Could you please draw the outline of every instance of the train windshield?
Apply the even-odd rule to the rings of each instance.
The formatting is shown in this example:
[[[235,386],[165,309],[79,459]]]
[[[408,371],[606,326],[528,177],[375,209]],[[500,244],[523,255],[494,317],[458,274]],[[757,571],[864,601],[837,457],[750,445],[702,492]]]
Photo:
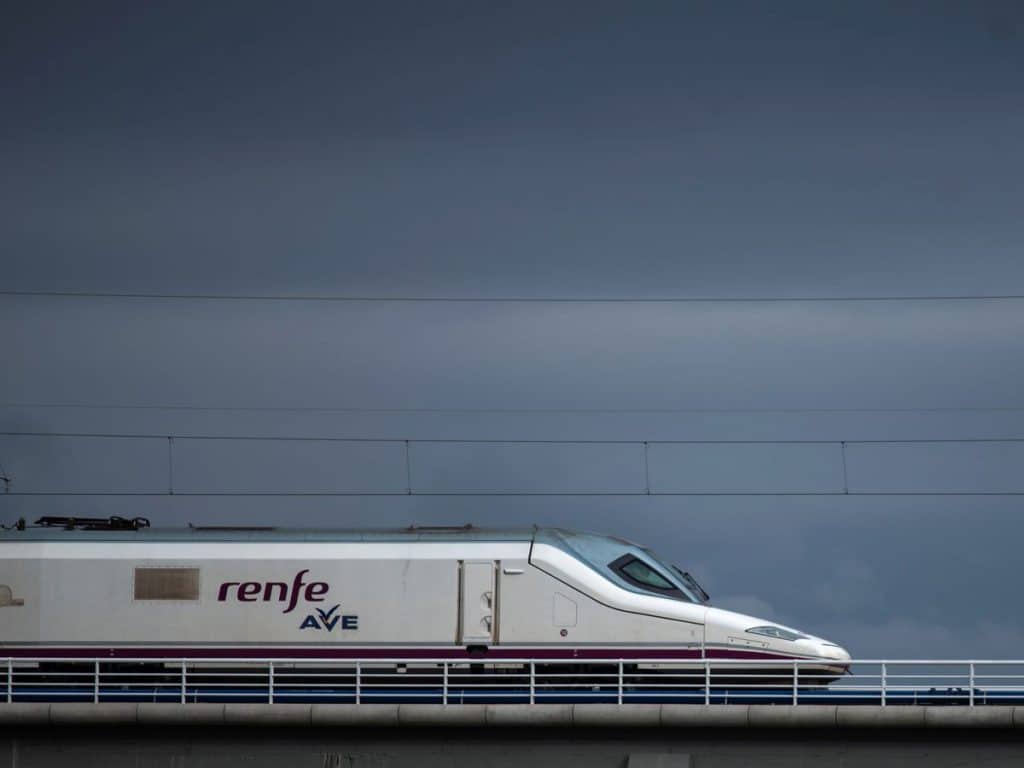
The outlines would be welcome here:
[[[655,567],[631,553],[627,553],[608,564],[608,568],[626,582],[642,591],[677,599],[690,599],[688,595],[680,589],[678,584],[669,579],[667,575],[663,574]]]
[[[631,591],[700,604],[707,602],[707,595],[692,579],[646,548],[622,539],[586,533],[548,529],[538,533],[538,539],[545,538],[551,543],[568,552],[617,585]]]
[[[670,568],[664,568],[664,564],[650,562],[630,552],[621,556],[606,565],[608,570],[633,587],[635,591],[641,591],[665,597],[697,603],[701,602],[676,575]],[[645,555],[656,561],[652,554],[642,549]]]
[[[666,573],[672,577],[675,584],[685,595],[688,600],[695,603],[708,604],[710,597],[689,573],[684,571],[660,557],[654,552],[644,547],[643,552],[652,559],[655,563],[664,568]]]

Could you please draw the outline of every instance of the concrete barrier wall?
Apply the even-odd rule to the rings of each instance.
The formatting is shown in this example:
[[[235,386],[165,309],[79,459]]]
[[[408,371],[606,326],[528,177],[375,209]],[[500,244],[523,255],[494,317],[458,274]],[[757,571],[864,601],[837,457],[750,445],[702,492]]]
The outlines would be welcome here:
[[[388,705],[304,704],[42,703],[13,703],[0,705],[0,726],[130,724],[155,725],[186,725],[384,727],[575,727],[586,728],[621,727],[803,729],[881,728],[994,729],[1024,728],[1024,707],[998,706],[959,707],[802,705],[797,707],[766,705],[567,705],[452,705],[416,704]]]

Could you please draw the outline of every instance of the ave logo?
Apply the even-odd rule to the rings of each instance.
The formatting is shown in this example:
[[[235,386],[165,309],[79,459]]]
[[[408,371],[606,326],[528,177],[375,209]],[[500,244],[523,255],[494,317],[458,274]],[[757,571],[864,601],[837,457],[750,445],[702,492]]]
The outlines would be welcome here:
[[[339,615],[340,603],[327,610],[315,609],[315,613],[307,615],[299,627],[300,630],[311,629],[332,632],[339,623],[341,630],[358,630],[358,615]]]

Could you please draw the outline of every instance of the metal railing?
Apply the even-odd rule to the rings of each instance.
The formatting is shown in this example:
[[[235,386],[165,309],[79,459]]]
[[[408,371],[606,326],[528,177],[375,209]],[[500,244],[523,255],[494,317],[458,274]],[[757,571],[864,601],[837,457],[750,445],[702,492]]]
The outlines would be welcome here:
[[[713,659],[692,661],[600,659],[576,660],[503,659],[499,661],[398,658],[384,659],[218,659],[0,658],[5,670],[0,688],[0,702],[92,701],[237,702],[435,703],[439,704],[494,703],[688,703],[705,705],[766,703],[796,706],[805,704],[942,705],[967,706],[1001,704],[1024,705],[1024,661],[972,660],[872,660],[844,662],[830,672],[820,661],[799,660],[741,660]]]

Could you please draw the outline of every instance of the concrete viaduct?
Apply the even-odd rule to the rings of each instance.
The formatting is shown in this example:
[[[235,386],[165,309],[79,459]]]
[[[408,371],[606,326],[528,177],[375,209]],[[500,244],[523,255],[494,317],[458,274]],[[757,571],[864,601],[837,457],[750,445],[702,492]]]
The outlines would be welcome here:
[[[507,768],[526,766],[533,768],[710,768],[714,766],[939,766],[1024,766],[1024,707],[782,705],[547,705],[319,704],[17,703],[0,707],[0,768],[30,768],[53,765],[94,765],[106,768],[177,768],[233,766],[304,768]]]

